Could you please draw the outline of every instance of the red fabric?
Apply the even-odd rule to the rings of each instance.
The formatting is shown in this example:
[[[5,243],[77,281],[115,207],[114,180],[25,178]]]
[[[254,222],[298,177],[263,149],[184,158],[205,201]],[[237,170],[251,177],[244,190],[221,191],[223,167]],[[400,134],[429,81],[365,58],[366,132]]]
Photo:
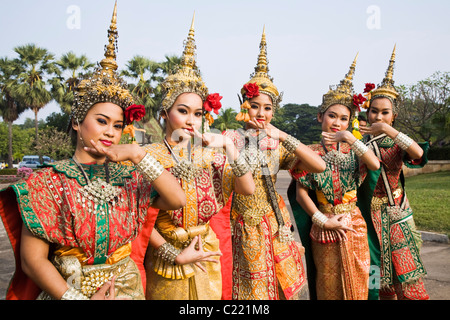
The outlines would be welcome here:
[[[227,204],[215,215],[210,219],[210,225],[213,230],[216,234],[219,241],[219,247],[223,255],[220,258],[221,265],[222,283],[222,300],[231,300],[232,288],[232,243],[231,239],[230,216],[231,205],[232,199],[232,195],[231,195]]]
[[[25,274],[21,268],[20,248],[22,224],[21,216],[14,191],[11,187],[1,192],[0,192],[0,216],[11,243],[15,259],[15,271],[6,295],[6,300],[35,300],[41,291],[41,289]]]
[[[132,241],[132,251],[130,257],[136,264],[141,274],[142,282],[145,294],[146,286],[146,274],[144,265],[145,255],[147,250],[149,239],[151,235],[159,210],[155,208],[149,207],[148,212],[147,219],[136,239]]]

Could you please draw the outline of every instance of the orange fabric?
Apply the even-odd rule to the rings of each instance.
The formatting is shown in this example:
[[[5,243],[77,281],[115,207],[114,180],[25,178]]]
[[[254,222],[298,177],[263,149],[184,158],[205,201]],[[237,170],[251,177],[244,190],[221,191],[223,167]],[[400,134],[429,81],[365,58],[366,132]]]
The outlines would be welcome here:
[[[210,225],[219,240],[219,247],[223,255],[220,257],[222,278],[222,300],[231,300],[232,294],[232,244],[231,237],[230,218],[230,214],[232,199],[232,195],[231,195],[226,205],[215,215],[210,219]]]
[[[136,264],[141,274],[142,282],[145,295],[146,283],[146,274],[144,264],[145,256],[147,249],[149,240],[159,211],[160,210],[149,206],[148,212],[147,219],[136,239],[132,241],[132,249],[130,257]]]
[[[25,274],[21,268],[20,250],[21,232],[23,223],[21,217],[16,199],[16,196],[12,188],[8,188],[0,193],[0,216],[11,243],[15,259],[15,272],[8,288],[6,296],[6,300],[35,300],[41,291],[41,289]]]

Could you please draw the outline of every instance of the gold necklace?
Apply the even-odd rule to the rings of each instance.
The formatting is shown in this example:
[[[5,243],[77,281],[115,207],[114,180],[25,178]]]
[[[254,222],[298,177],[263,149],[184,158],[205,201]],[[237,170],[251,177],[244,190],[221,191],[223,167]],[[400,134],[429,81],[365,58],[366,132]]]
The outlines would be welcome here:
[[[172,169],[171,173],[176,177],[181,179],[187,182],[189,182],[197,177],[201,172],[200,168],[193,164],[191,160],[191,144],[189,141],[188,148],[188,159],[181,158],[181,159],[176,156],[165,137],[164,142],[169,151],[176,163],[176,164]]]
[[[91,181],[84,170],[82,166],[77,160],[75,156],[71,157],[75,163],[80,170],[86,181],[86,185],[78,190],[78,201],[81,202],[83,207],[87,206],[87,210],[91,213],[92,212],[96,213],[99,212],[104,215],[106,213],[104,204],[111,202],[113,207],[115,206],[116,202],[118,202],[118,197],[122,191],[117,186],[113,186],[110,184],[109,169],[107,163],[104,164],[106,176],[106,181],[105,181],[98,177],[93,181]],[[94,201],[94,207],[90,206],[87,200]]]

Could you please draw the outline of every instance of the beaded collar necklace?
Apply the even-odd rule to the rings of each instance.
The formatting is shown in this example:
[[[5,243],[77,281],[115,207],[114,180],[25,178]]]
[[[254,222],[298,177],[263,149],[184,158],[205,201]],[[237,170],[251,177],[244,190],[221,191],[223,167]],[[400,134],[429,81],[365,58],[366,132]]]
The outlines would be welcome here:
[[[193,164],[191,158],[191,143],[189,140],[188,147],[188,159],[180,158],[173,152],[173,150],[165,137],[164,142],[174,160],[175,160],[176,164],[173,168],[171,172],[175,177],[179,178],[188,182],[197,177],[200,173],[200,168]]]
[[[351,162],[351,153],[345,154],[340,151],[340,143],[337,143],[337,148],[330,151],[328,151],[322,139],[321,144],[325,152],[325,154],[322,158],[325,162],[331,164],[331,165],[335,165],[341,168],[347,168],[350,166]]]
[[[101,214],[107,214],[103,207],[104,204],[112,202],[113,207],[118,200],[118,196],[121,192],[119,187],[110,185],[110,175],[109,168],[107,162],[104,163],[105,172],[106,176],[106,181],[105,181],[98,177],[93,181],[91,181],[82,166],[74,155],[72,159],[80,170],[82,174],[86,181],[86,185],[79,189],[78,194],[78,201],[81,202],[83,207],[87,206],[86,205],[86,201],[89,200],[94,202],[95,206],[93,209],[88,204],[87,208],[89,212],[97,213],[99,210]]]

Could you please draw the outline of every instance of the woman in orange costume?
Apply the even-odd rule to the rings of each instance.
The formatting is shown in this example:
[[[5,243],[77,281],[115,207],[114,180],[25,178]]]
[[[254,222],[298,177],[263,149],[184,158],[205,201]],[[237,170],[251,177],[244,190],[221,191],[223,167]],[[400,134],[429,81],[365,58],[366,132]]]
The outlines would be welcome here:
[[[293,227],[291,223],[289,213],[283,200],[274,187],[278,170],[289,169],[296,163],[299,168],[310,171],[319,172],[325,168],[325,164],[321,158],[295,138],[274,127],[270,122],[280,103],[282,97],[268,75],[265,31],[263,31],[258,62],[254,75],[241,91],[243,96],[242,111],[238,114],[237,120],[245,120],[245,130],[227,131],[222,134],[232,139],[251,169],[256,188],[254,195],[244,195],[233,193],[231,212],[233,231],[233,300],[259,300],[298,299],[306,283],[306,278],[302,262],[303,247],[293,239]]]
[[[329,300],[366,300],[368,296],[367,281],[368,283],[370,258],[367,237],[367,228],[360,211],[356,205],[356,190],[365,177],[366,166],[375,171],[379,166],[379,162],[375,155],[347,129],[355,112],[355,101],[352,82],[356,64],[356,57],[348,74],[335,89],[330,89],[323,97],[323,104],[319,107],[318,120],[322,125],[322,142],[308,147],[320,154],[327,164],[327,169],[322,173],[308,173],[293,169],[292,175],[296,182],[287,190],[301,238],[306,248],[306,259],[308,271],[310,294],[310,299]],[[296,205],[294,198],[300,205]]]
[[[165,168],[175,176],[186,194],[187,205],[178,210],[161,210],[156,221],[145,262],[147,278],[146,295],[148,300],[205,300],[228,299],[229,295],[223,286],[225,272],[230,266],[223,262],[230,242],[229,220],[221,216],[222,221],[216,221],[217,214],[226,203],[232,191],[250,195],[254,190],[254,184],[247,164],[237,161],[239,154],[231,140],[219,134],[213,134],[208,132],[200,133],[201,127],[210,116],[209,111],[219,112],[221,97],[216,93],[210,94],[196,67],[195,54],[194,25],[193,19],[184,50],[180,68],[163,82],[164,96],[159,114],[165,121],[165,142],[151,144],[145,147]],[[205,256],[200,263],[186,263],[182,250],[197,244],[199,248],[196,254]]]
[[[117,11],[115,7],[108,35],[109,42],[105,50],[105,57],[91,78],[81,81],[75,92],[71,118],[72,135],[76,142],[76,149],[72,159],[59,161],[33,173],[27,178],[0,192],[0,214],[13,247],[16,260],[16,270],[7,293],[7,299],[46,299],[83,300],[144,299],[140,273],[134,261],[130,258],[132,243],[146,222],[153,223],[157,216],[148,213],[150,206],[180,208],[185,202],[184,194],[174,178],[149,154],[136,144],[118,145],[125,125],[124,114],[133,101],[125,82],[117,76],[116,50],[117,30],[116,25]],[[131,161],[135,166],[122,165],[116,161]]]

